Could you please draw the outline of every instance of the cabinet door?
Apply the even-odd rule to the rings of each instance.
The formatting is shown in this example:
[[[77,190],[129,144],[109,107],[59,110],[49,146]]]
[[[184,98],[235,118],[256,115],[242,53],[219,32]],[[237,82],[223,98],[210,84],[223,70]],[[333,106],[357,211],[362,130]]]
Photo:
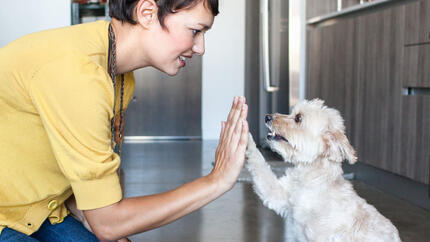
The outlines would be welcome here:
[[[401,133],[400,129],[401,111],[401,96],[403,73],[404,13],[404,6],[397,6],[392,8],[369,13],[358,17],[357,28],[357,57],[358,65],[357,77],[359,85],[357,90],[358,100],[357,133],[360,137],[356,147],[359,155],[359,160],[376,167],[400,174],[404,174],[400,167],[401,163],[405,162],[400,159],[401,147]]]
[[[404,79],[403,86],[406,88],[410,87],[419,88],[430,88],[430,43],[427,44],[405,47],[405,52],[404,75]]]
[[[355,79],[356,65],[354,62],[355,50],[355,19],[343,19],[329,26],[311,27],[308,28],[308,66],[307,99],[318,98],[325,100],[326,104],[339,110],[345,120],[347,134],[353,144],[354,130],[353,128],[356,120],[355,115],[356,106],[357,102],[355,93],[357,84]]]
[[[430,10],[430,0],[421,0],[406,5],[405,8],[405,54],[404,77],[403,87],[421,87],[430,88]]]
[[[423,183],[429,184],[430,140],[430,96],[403,96],[402,101],[401,136],[402,150],[400,158],[402,162],[400,164],[401,174]]]
[[[405,18],[406,27],[405,38],[405,45],[411,45],[419,43],[426,43],[424,42],[430,43],[430,0],[419,0],[421,1],[416,1],[406,5],[405,9],[406,13]]]

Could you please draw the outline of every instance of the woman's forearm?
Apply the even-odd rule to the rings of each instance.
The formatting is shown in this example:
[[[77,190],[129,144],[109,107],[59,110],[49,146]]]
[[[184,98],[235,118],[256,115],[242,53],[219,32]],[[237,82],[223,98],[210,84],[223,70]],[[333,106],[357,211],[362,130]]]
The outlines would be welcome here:
[[[93,231],[100,240],[113,240],[152,229],[167,224],[200,208],[220,196],[230,188],[227,184],[220,184],[211,174],[200,178],[170,191],[158,194],[124,199],[117,203],[106,207],[98,209],[83,211]]]

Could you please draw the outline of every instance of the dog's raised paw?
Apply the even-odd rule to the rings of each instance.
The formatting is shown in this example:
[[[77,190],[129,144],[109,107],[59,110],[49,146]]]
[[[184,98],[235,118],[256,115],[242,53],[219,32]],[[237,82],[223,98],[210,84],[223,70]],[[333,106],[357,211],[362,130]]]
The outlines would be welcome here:
[[[247,148],[250,149],[248,148],[252,148],[256,147],[256,145],[254,141],[253,137],[251,133],[249,133]]]
[[[255,152],[259,152],[259,151],[254,141],[251,133],[249,133],[248,143],[247,148],[245,155],[248,160]]]

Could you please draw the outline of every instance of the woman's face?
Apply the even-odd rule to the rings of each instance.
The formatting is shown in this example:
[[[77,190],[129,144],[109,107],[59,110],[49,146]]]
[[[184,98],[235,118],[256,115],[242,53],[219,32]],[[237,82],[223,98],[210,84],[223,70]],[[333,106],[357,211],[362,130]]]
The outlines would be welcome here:
[[[203,55],[205,50],[204,41],[204,33],[213,25],[214,17],[210,10],[205,7],[204,1],[200,1],[194,8],[180,10],[176,13],[166,16],[164,23],[166,27],[164,30],[159,23],[156,29],[153,33],[153,41],[151,51],[151,65],[171,76],[175,75],[179,72],[180,68],[185,67],[187,58],[191,58],[194,54]]]

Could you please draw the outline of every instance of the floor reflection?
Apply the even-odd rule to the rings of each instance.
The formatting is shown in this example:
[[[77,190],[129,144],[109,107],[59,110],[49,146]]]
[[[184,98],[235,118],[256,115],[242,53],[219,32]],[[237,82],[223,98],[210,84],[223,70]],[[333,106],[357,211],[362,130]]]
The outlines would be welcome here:
[[[224,241],[231,242],[265,242],[284,241],[286,228],[282,219],[272,211],[264,207],[253,191],[251,183],[245,181],[250,179],[245,179],[237,183],[233,189],[203,208],[181,219],[163,227],[130,237],[134,241],[147,241],[214,242]],[[132,144],[124,144],[123,149],[123,157],[122,166],[125,176],[125,197],[131,197],[162,192],[170,190],[210,172],[214,161],[217,142],[185,141],[180,142],[163,142]],[[376,207],[398,227],[403,241],[426,241],[430,236],[430,212],[414,206],[404,201],[397,199],[359,181],[354,181],[354,186],[359,194]],[[286,165],[273,161],[272,164],[276,173]],[[246,172],[240,175],[246,176]]]

